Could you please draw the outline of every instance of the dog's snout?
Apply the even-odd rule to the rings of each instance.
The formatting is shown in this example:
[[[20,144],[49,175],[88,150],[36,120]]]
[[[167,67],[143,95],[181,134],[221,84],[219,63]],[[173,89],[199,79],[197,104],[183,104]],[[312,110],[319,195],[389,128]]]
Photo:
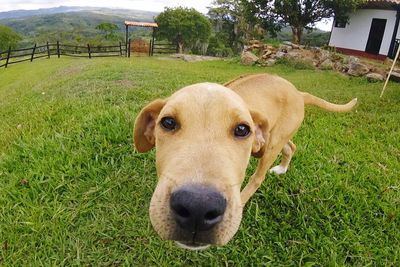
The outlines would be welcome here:
[[[226,206],[226,201],[222,194],[210,187],[199,185],[191,185],[179,189],[172,193],[170,200],[170,206],[175,220],[180,227],[191,232],[205,231],[210,229],[222,221]]]

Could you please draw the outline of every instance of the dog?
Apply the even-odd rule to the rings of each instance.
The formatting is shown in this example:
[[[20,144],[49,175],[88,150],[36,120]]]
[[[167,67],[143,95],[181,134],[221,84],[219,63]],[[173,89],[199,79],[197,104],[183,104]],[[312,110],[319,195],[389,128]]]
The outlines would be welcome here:
[[[333,104],[307,93],[299,92],[294,85],[279,76],[266,74],[255,74],[242,76],[223,85],[212,83],[199,83],[182,88],[166,99],[157,99],[143,108],[136,119],[134,129],[134,144],[138,152],[146,152],[156,146],[156,164],[158,183],[151,199],[149,211],[151,222],[155,230],[162,239],[173,240],[181,247],[194,250],[204,249],[211,245],[225,245],[239,229],[244,205],[260,186],[268,172],[279,174],[286,173],[296,147],[291,140],[303,121],[305,105],[314,105],[328,111],[339,112],[348,112],[357,104],[357,98],[344,105]],[[257,169],[241,192],[241,186],[245,177],[245,172],[251,156],[259,158]],[[282,160],[278,166],[270,168],[281,152]]]

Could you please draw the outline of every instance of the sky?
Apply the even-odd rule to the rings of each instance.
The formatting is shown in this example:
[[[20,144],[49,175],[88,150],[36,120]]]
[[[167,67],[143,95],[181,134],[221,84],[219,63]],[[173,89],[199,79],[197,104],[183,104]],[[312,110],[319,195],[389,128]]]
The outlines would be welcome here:
[[[63,5],[64,6],[81,6],[104,7],[128,9],[133,9],[159,12],[163,11],[165,6],[172,7],[182,6],[187,7],[192,7],[202,13],[206,14],[208,10],[207,7],[211,6],[212,0],[83,0],[60,0],[56,1],[52,0],[0,0],[0,12],[21,9],[34,9],[56,7]],[[327,31],[331,31],[331,23],[324,23],[322,22],[315,25],[319,28]]]

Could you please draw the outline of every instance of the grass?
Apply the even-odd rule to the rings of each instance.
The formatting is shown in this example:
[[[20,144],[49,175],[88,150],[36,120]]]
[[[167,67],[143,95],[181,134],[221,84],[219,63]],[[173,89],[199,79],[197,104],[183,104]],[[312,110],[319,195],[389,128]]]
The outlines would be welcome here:
[[[61,58],[14,65],[0,71],[0,265],[11,266],[61,266],[65,265],[104,266],[269,266],[368,266],[398,266],[400,262],[400,133],[399,129],[400,86],[391,82],[383,99],[378,98],[382,83],[371,84],[360,78],[348,78],[333,72],[294,69],[283,64],[270,68],[245,67],[231,62],[205,62],[191,63],[153,58],[73,59]],[[348,114],[327,113],[315,108],[307,108],[305,123],[293,141],[299,146],[289,172],[282,176],[269,176],[244,209],[244,217],[239,231],[228,245],[199,252],[191,252],[177,249],[172,242],[160,240],[153,230],[148,217],[148,206],[156,181],[153,152],[146,154],[135,153],[132,147],[132,129],[135,116],[146,103],[157,97],[164,97],[182,86],[202,81],[225,82],[241,74],[255,72],[270,72],[280,74],[301,89],[335,102],[345,102],[356,96],[360,102],[355,111]],[[253,159],[247,173],[253,172],[256,163]]]

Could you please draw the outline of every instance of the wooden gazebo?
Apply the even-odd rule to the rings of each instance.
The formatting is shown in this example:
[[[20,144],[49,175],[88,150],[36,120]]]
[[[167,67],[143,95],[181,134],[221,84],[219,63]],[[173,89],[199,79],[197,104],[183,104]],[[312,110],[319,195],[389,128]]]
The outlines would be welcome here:
[[[152,45],[154,44],[155,34],[155,29],[158,28],[158,24],[153,22],[139,22],[129,21],[125,21],[126,33],[126,51],[128,51],[128,45],[129,39],[128,41],[129,26],[138,27],[147,27],[152,28],[153,32],[152,33],[152,40],[150,44],[150,51],[152,51]],[[131,53],[127,53],[127,57],[129,54]]]

